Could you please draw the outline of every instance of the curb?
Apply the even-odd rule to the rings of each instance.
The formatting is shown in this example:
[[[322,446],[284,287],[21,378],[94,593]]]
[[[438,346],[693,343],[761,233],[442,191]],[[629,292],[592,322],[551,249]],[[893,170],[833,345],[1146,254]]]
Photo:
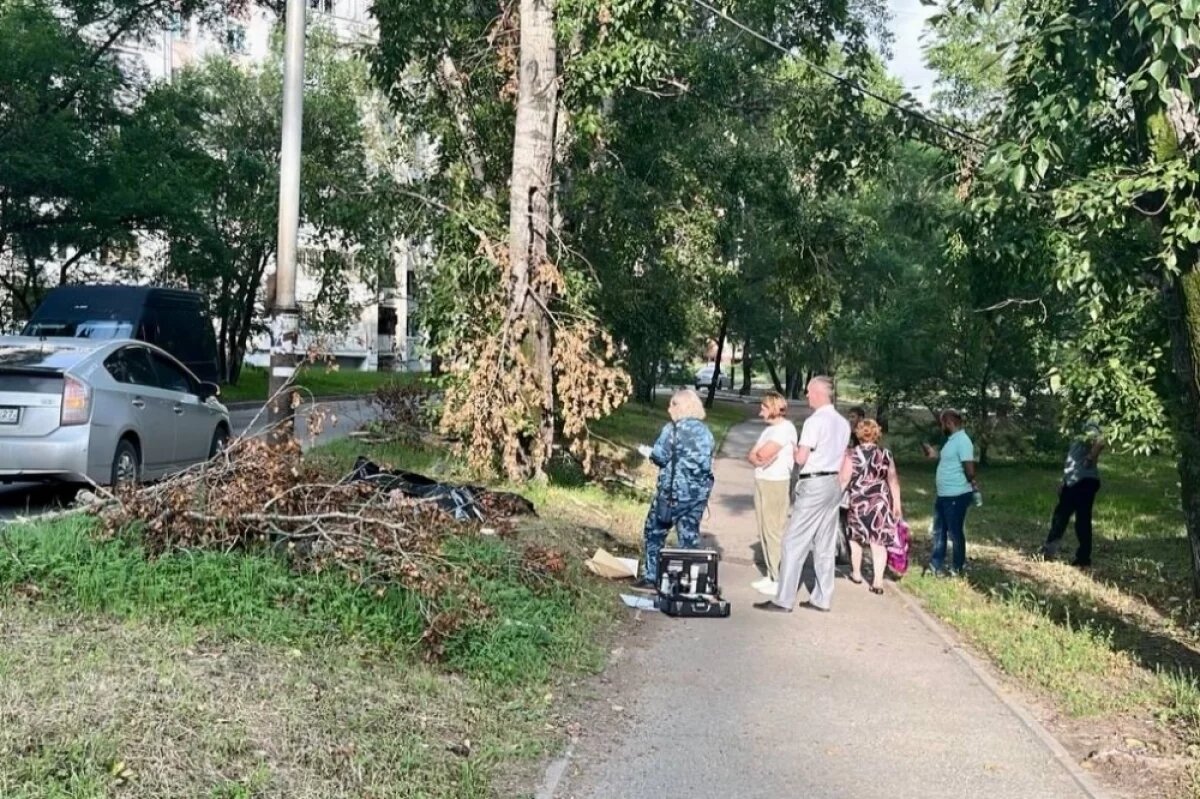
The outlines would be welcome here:
[[[1051,753],[1086,795],[1092,799],[1112,799],[1111,794],[1101,787],[1092,776],[1082,769],[1065,747],[1038,721],[1022,703],[1010,695],[982,662],[967,650],[963,643],[941,623],[927,612],[918,601],[901,588],[893,593],[899,595],[911,613],[951,649],[968,668],[993,694]]]

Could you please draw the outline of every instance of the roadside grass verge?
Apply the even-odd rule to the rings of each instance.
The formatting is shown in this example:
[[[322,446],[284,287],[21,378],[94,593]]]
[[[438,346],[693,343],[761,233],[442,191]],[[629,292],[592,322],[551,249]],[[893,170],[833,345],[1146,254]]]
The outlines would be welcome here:
[[[527,782],[519,778],[566,736],[562,695],[569,683],[604,666],[607,638],[620,610],[609,587],[585,576],[580,555],[597,540],[568,521],[548,516],[521,529],[515,541],[480,535],[450,536],[439,555],[467,579],[491,612],[444,638],[439,663],[425,662],[426,597],[396,588],[378,591],[358,586],[339,573],[297,574],[273,552],[183,552],[147,559],[135,533],[100,542],[85,517],[0,531],[0,720],[0,796],[27,799],[123,797],[445,797],[456,799],[511,795],[497,786]],[[569,562],[564,580],[538,579],[521,560],[525,543],[564,547]]]
[[[1194,772],[1200,748],[1200,605],[1190,597],[1190,556],[1179,505],[1175,471],[1168,461],[1116,455],[1105,458],[1103,487],[1096,502],[1094,569],[1084,573],[1062,562],[1043,562],[1036,554],[1045,537],[1061,473],[1056,465],[1033,462],[1004,462],[980,469],[984,506],[969,510],[967,525],[969,563],[966,579],[950,580],[921,576],[921,565],[928,560],[934,466],[899,454],[906,509],[916,538],[905,588],[1021,685],[1050,700],[1063,715],[1065,727],[1087,727],[1101,751],[1132,759],[1176,796],[1195,796]],[[1075,544],[1071,528],[1063,545],[1067,561]]]
[[[296,382],[304,392],[316,398],[346,395],[366,395],[383,385],[395,382],[404,383],[419,382],[428,377],[423,373],[390,373],[368,372],[346,369],[332,369],[319,365],[309,365],[302,368]],[[245,366],[242,371],[237,385],[221,385],[221,399],[225,402],[260,401],[268,400],[268,371],[264,368]]]
[[[7,645],[0,653],[0,796],[27,799],[133,796],[360,797],[482,797],[494,795],[493,781],[548,751],[564,733],[555,725],[560,683],[603,667],[605,631],[616,621],[610,590],[584,576],[575,558],[564,582],[530,580],[522,571],[520,548],[488,536],[448,538],[442,557],[461,566],[492,612],[446,638],[441,663],[424,661],[422,597],[394,588],[379,593],[356,585],[339,573],[295,574],[272,553],[187,552],[147,559],[135,537],[97,542],[88,519],[69,519],[46,525],[8,528],[0,535],[0,630]]]

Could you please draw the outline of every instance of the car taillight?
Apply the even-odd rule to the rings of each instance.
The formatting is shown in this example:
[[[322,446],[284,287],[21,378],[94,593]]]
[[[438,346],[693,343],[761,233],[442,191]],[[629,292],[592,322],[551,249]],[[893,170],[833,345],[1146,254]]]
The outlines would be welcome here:
[[[61,409],[61,426],[86,424],[89,420],[90,416],[91,390],[87,384],[76,378],[67,375],[64,380]]]

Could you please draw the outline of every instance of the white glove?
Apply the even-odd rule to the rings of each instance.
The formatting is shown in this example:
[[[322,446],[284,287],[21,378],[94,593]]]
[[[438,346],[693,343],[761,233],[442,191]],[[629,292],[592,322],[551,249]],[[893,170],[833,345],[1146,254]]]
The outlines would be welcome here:
[[[643,444],[638,446],[637,449],[638,453],[644,458],[649,459],[652,453],[652,448],[649,446]]]

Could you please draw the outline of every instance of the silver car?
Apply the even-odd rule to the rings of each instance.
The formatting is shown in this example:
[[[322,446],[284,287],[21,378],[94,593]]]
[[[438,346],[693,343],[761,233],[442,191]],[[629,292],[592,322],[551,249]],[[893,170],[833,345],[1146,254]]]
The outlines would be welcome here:
[[[106,484],[157,479],[207,459],[223,448],[231,433],[227,409],[217,401],[218,386],[200,381],[175,358],[153,345],[133,340],[93,340],[72,338],[0,337],[0,482],[29,482],[49,480]]]

